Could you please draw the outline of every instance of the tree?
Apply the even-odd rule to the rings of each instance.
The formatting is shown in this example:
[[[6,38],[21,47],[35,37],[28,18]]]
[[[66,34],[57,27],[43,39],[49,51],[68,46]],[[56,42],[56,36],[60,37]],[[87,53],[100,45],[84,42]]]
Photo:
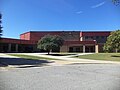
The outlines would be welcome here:
[[[1,22],[2,24],[1,18],[2,20],[2,14],[0,12],[0,39],[2,35],[2,29]]]
[[[107,39],[107,40],[103,48],[105,50],[103,51],[111,52],[109,51],[114,51],[115,49],[116,54],[120,49],[120,30],[115,31],[111,32]]]
[[[63,45],[64,41],[61,37],[56,35],[55,36],[49,35],[47,35],[43,37],[38,41],[37,46],[38,49],[43,49],[47,51],[49,55],[50,51],[51,51],[55,49],[55,48],[59,48]]]
[[[120,4],[120,0],[112,0],[113,4],[118,5]]]

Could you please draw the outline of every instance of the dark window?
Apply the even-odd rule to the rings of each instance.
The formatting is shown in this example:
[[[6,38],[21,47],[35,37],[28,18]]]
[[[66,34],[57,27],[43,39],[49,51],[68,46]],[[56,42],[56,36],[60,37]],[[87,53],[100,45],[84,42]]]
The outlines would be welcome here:
[[[102,36],[100,37],[103,39],[106,37]]]
[[[73,52],[73,47],[69,47],[69,52]]]
[[[96,39],[99,39],[99,36],[96,36]]]
[[[91,39],[93,39],[93,36],[91,36]]]
[[[85,36],[85,39],[88,39],[88,36]]]

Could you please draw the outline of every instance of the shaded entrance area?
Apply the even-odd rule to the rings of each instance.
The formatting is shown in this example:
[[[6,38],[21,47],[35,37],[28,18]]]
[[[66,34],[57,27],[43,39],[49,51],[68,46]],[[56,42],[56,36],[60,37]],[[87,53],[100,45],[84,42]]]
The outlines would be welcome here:
[[[29,45],[23,44],[19,44],[5,43],[1,43],[0,46],[0,52],[33,52],[34,50],[34,45]]]
[[[37,42],[33,41],[28,40],[30,41],[26,40],[14,39],[7,38],[3,38],[1,39],[0,40],[0,52],[33,52],[36,48],[36,43]]]
[[[73,47],[69,47],[69,52],[81,52],[82,54],[83,50],[83,46],[71,46]]]
[[[84,46],[70,46],[69,48],[69,52],[75,52],[86,53],[95,52],[95,45],[88,46],[82,45]]]
[[[73,52],[86,53],[92,53],[90,52],[94,53],[98,53],[98,43],[97,45],[96,41],[65,41],[63,46],[60,48],[60,52]]]
[[[86,54],[87,53],[91,52],[95,52],[95,46],[86,46],[85,49]]]

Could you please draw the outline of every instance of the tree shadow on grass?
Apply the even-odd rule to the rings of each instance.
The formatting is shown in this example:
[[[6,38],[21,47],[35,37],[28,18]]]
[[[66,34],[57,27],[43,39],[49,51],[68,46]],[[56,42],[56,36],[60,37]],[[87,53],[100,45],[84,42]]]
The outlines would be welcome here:
[[[49,54],[49,55],[51,55],[51,56],[68,56],[68,55],[76,55],[76,54]],[[48,54],[47,54],[48,55]]]
[[[120,57],[120,55],[111,55],[111,57]]]
[[[0,67],[5,67],[10,65],[14,66],[18,66],[18,68],[24,68],[37,67],[45,66],[49,63],[53,63],[53,61],[41,60],[25,59],[21,58],[1,58],[0,56]]]

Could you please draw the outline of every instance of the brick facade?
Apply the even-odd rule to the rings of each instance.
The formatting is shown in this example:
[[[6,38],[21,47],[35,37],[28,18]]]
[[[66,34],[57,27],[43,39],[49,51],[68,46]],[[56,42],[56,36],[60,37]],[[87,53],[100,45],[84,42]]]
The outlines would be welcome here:
[[[88,32],[72,31],[31,31],[29,32],[25,32],[27,33],[20,34],[20,39],[15,39],[5,38],[1,39],[2,46],[0,47],[6,47],[10,50],[7,51],[10,51],[12,46],[15,47],[14,50],[14,51],[19,52],[20,47],[21,48],[25,48],[24,49],[25,52],[27,47],[28,51],[32,51],[33,52],[37,50],[36,46],[38,41],[39,40],[46,35],[58,35],[62,37],[65,41],[63,46],[60,49],[61,52],[96,52],[96,53],[104,51],[102,49],[103,45],[106,41],[107,38],[110,34],[110,32],[105,32],[101,31],[97,32]],[[3,50],[4,52],[4,49]]]

